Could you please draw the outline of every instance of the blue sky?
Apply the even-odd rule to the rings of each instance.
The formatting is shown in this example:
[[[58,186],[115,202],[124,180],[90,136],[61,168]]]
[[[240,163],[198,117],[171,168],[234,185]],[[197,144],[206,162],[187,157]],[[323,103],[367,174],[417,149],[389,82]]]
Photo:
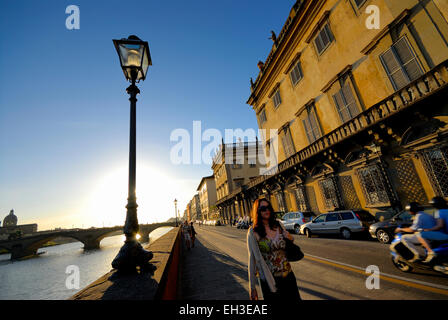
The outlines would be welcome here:
[[[1,36],[0,69],[0,219],[14,207],[20,223],[39,223],[39,230],[57,227],[114,225],[124,222],[127,190],[129,103],[125,90],[127,86],[112,41],[133,34],[149,42],[153,65],[149,70],[147,79],[139,84],[141,91],[137,104],[137,196],[140,222],[164,221],[174,215],[173,200],[177,196],[182,215],[187,201],[191,199],[202,176],[211,174],[210,165],[174,165],[170,162],[171,132],[180,127],[192,132],[193,120],[201,121],[202,129],[215,128],[224,133],[225,128],[257,128],[255,114],[246,101],[250,93],[249,79],[258,75],[257,62],[266,58],[271,48],[270,29],[279,32],[294,1],[202,1],[123,1],[1,0],[0,5],[0,32]],[[80,7],[80,30],[69,30],[65,27],[66,7],[73,4]]]

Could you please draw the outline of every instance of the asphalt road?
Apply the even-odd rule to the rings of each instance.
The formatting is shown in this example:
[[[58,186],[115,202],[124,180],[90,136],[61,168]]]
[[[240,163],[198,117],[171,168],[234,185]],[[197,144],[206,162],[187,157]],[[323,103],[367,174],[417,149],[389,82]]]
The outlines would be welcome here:
[[[413,273],[404,273],[396,269],[390,260],[389,247],[373,240],[364,239],[352,240],[345,240],[334,237],[314,237],[309,239],[301,235],[294,235],[295,241],[301,248],[305,255],[303,260],[291,263],[296,276],[302,299],[307,300],[344,300],[351,299],[396,300],[431,300],[448,299],[448,276],[429,271],[417,271]],[[247,266],[246,231],[226,226],[196,226],[199,240],[210,244],[226,255]],[[365,268],[372,265],[377,266],[380,272],[379,289],[367,289],[366,282],[369,275],[365,273]]]

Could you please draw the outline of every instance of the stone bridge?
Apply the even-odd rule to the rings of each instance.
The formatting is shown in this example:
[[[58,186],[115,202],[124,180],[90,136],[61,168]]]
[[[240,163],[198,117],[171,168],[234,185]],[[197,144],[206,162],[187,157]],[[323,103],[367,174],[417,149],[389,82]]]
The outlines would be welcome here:
[[[84,244],[84,249],[87,250],[96,249],[100,248],[100,243],[103,238],[116,234],[117,231],[122,231],[124,227],[120,226],[115,227],[105,228],[75,229],[40,233],[29,236],[13,240],[6,240],[0,241],[0,247],[11,253],[11,260],[18,259],[37,254],[37,250],[43,246],[46,243],[58,237],[63,237],[72,238]],[[143,224],[139,226],[140,242],[149,242],[149,233],[160,227],[169,226],[175,227],[175,223],[165,222],[167,223]]]

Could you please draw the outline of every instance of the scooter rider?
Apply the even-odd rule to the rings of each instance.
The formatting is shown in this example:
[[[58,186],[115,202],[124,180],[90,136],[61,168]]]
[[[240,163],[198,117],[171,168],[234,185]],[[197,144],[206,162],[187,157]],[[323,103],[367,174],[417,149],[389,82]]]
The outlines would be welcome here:
[[[416,202],[411,202],[407,208],[411,215],[415,216],[413,222],[412,226],[405,228],[396,228],[395,231],[397,233],[402,232],[413,233],[411,234],[407,234],[402,236],[402,243],[408,247],[414,254],[414,258],[408,261],[413,262],[419,259],[419,254],[417,250],[415,245],[421,243],[417,237],[416,232],[420,229],[428,229],[432,228],[437,224],[435,219],[430,215],[422,211],[420,204]]]
[[[437,209],[434,216],[437,220],[437,225],[432,228],[424,228],[423,231],[418,233],[417,237],[421,244],[426,248],[428,253],[426,258],[423,262],[427,263],[431,261],[436,255],[430,246],[427,240],[442,241],[448,241],[448,206],[446,201],[442,197],[438,196],[433,198],[430,203],[433,207]]]

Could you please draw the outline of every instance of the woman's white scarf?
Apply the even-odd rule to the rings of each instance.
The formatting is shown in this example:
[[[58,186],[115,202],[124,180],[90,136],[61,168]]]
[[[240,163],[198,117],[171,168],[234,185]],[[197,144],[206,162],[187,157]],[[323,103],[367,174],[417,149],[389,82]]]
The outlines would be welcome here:
[[[253,228],[249,228],[247,236],[247,242],[249,258],[248,268],[250,289],[255,289],[256,270],[258,270],[261,279],[267,282],[271,292],[276,292],[275,280],[270,270],[261,254],[259,247],[254,234]]]

